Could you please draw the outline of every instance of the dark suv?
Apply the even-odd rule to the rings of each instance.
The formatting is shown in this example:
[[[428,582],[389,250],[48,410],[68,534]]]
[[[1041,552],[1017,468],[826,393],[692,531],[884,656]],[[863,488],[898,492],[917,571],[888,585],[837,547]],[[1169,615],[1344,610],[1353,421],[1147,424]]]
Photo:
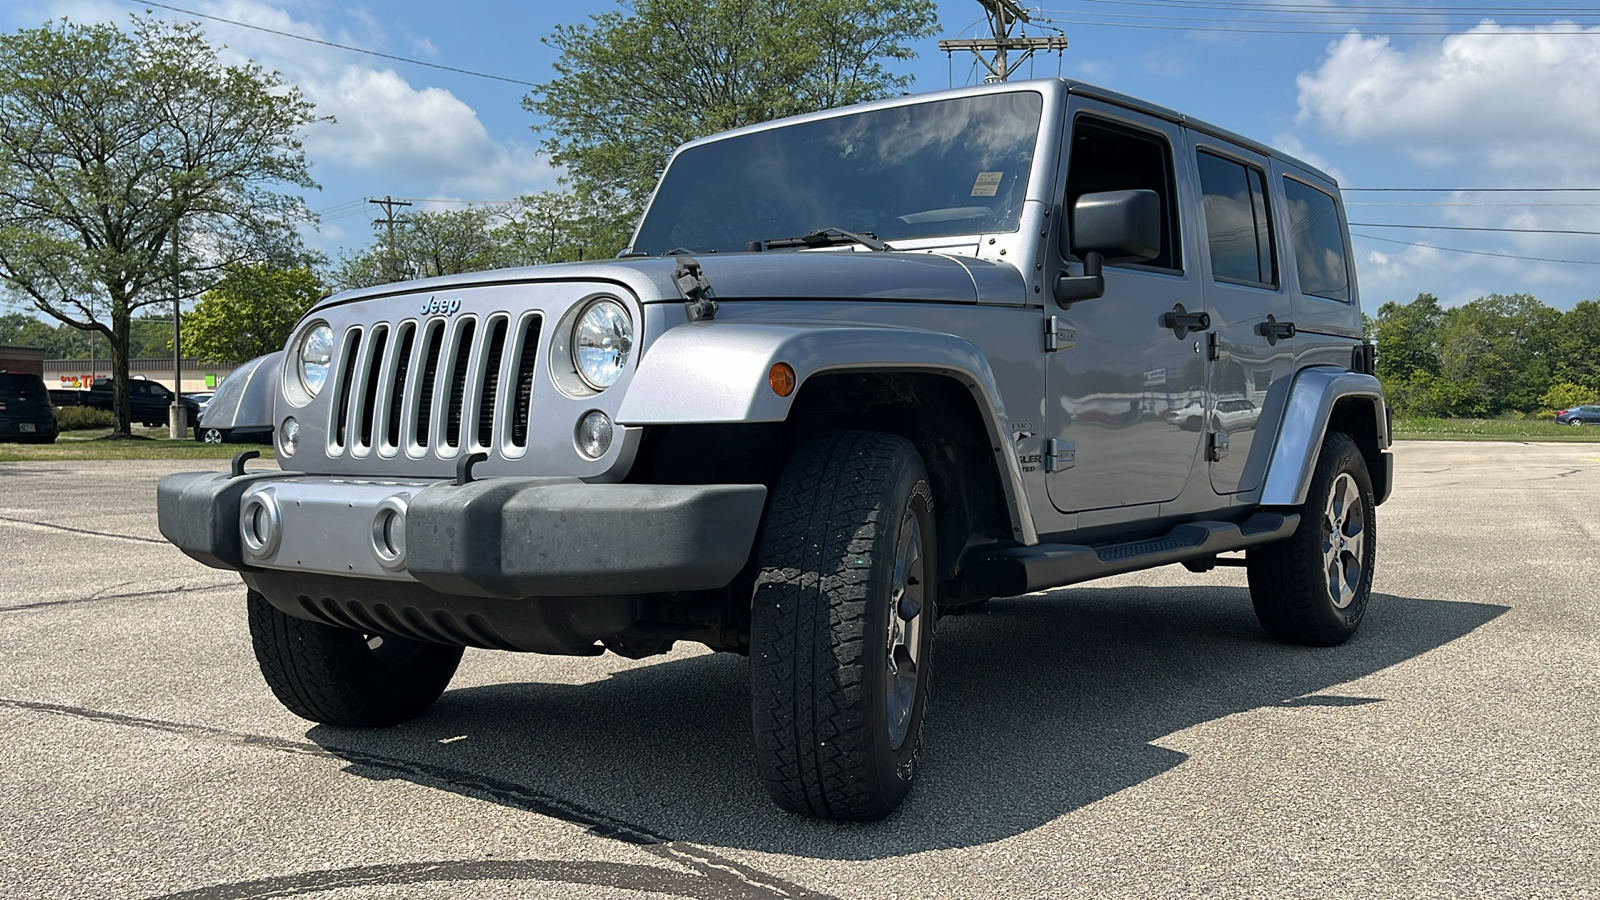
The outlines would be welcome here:
[[[170,420],[170,409],[173,397],[172,392],[160,383],[141,379],[129,380],[130,397],[130,420],[153,428],[167,424]],[[100,409],[111,410],[113,406],[112,380],[107,377],[95,378],[92,388],[84,394],[83,401],[84,405]],[[199,418],[199,402],[187,396],[182,401],[188,409],[188,421],[197,422]]]
[[[56,440],[59,430],[47,390],[41,377],[30,373],[16,373],[0,371],[0,441],[52,443]]]

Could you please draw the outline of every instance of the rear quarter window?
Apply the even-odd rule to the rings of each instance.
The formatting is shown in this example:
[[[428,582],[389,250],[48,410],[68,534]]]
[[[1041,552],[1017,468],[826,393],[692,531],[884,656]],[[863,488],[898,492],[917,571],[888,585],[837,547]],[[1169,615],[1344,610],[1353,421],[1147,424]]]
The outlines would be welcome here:
[[[1346,302],[1350,300],[1350,284],[1343,231],[1334,198],[1326,193],[1294,179],[1285,177],[1284,183],[1297,275],[1302,293]]]

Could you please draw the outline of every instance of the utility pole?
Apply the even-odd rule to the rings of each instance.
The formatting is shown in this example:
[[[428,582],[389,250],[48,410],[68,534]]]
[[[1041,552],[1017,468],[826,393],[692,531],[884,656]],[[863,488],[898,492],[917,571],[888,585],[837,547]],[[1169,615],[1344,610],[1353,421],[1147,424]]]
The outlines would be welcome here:
[[[381,200],[369,198],[368,202],[383,207],[386,217],[374,221],[373,225],[384,225],[387,229],[387,251],[384,262],[385,277],[390,281],[395,281],[393,265],[395,256],[394,229],[396,221],[393,210],[397,207],[408,207],[414,205],[408,201],[396,201],[387,195]]]
[[[985,10],[993,37],[985,38],[940,40],[937,45],[948,53],[958,50],[971,50],[989,71],[984,79],[985,83],[1003,82],[1038,50],[1062,52],[1068,48],[1068,40],[1064,34],[1042,37],[1012,36],[1012,29],[1019,23],[1026,25],[1031,22],[1030,14],[1013,0],[976,0]],[[1010,62],[1008,53],[1011,49],[1021,51],[1014,62]],[[993,59],[987,58],[986,53],[994,53]]]

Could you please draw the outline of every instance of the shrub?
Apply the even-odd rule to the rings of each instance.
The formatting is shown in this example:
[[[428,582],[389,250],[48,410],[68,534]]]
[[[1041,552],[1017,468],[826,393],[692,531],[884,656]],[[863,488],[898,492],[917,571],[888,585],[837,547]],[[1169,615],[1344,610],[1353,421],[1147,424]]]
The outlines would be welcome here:
[[[60,431],[82,430],[113,427],[114,419],[111,411],[82,406],[57,407],[55,413]]]

